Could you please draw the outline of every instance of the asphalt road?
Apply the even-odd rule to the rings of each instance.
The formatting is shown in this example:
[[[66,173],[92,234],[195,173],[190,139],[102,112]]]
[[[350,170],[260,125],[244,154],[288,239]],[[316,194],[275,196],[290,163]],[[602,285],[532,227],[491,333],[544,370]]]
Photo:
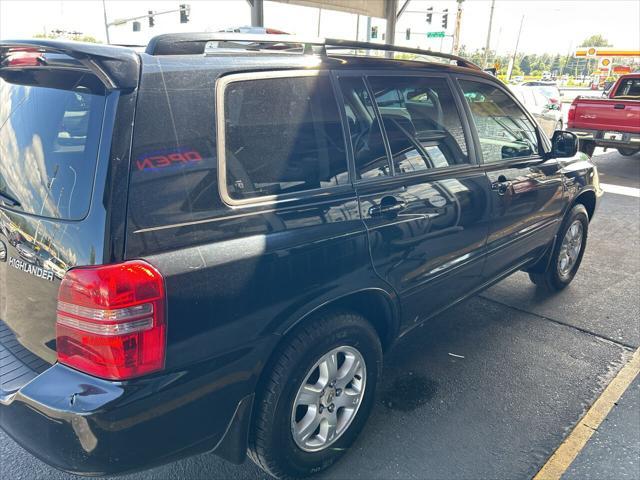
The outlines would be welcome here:
[[[536,473],[640,343],[640,197],[606,193],[590,229],[588,246],[580,271],[572,285],[560,294],[549,295],[537,290],[524,273],[518,273],[431,321],[403,340],[386,357],[381,388],[374,412],[360,439],[342,461],[322,477],[328,479],[428,479],[529,478]],[[254,479],[267,477],[249,461],[235,467],[209,453],[122,478],[129,479],[194,478]],[[0,477],[16,479],[78,479],[50,468],[27,453],[0,431]],[[640,154],[627,159],[612,151],[603,154],[598,150],[595,157],[603,182],[640,189]],[[576,464],[577,478],[589,467],[589,461]],[[604,456],[616,466],[625,456]]]

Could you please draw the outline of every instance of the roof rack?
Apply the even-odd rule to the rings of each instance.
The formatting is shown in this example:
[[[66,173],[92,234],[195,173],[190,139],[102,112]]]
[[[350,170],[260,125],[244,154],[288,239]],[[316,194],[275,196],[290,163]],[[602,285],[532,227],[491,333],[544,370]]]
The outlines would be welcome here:
[[[180,55],[229,52],[231,45],[235,46],[235,52],[240,46],[248,51],[314,54],[325,56],[329,56],[331,51],[342,50],[372,50],[403,53],[408,53],[425,57],[439,58],[454,61],[458,66],[480,70],[479,66],[459,56],[427,50],[394,45],[340,39],[324,38],[308,38],[291,35],[234,33],[219,32],[164,34],[152,38],[147,46],[145,53],[152,55]],[[224,42],[229,49],[219,44]]]

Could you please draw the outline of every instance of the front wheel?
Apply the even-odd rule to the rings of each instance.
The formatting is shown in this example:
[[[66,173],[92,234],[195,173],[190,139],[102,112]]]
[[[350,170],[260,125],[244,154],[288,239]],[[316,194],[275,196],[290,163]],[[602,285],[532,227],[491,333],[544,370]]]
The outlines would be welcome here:
[[[375,330],[362,316],[351,312],[334,312],[313,319],[294,332],[277,357],[256,399],[256,407],[249,446],[249,456],[257,465],[276,478],[303,477],[319,472],[329,467],[345,453],[362,429],[372,408],[382,360],[382,349]]]
[[[529,273],[529,277],[533,283],[549,291],[560,291],[570,284],[579,269],[586,246],[588,233],[589,221],[588,213],[582,204],[577,204],[571,210],[566,217],[559,231],[556,243],[545,271],[538,273]]]
[[[640,152],[640,149],[624,148],[617,148],[618,152],[622,155],[628,157]]]

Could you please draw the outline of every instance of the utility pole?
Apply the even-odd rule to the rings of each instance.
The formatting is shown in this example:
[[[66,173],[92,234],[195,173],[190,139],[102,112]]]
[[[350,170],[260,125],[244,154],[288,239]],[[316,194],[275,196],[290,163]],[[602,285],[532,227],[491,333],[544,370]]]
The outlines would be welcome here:
[[[102,0],[103,12],[105,30],[106,38],[106,43],[110,45],[109,30],[109,25],[108,23],[106,9],[105,0]]]
[[[488,27],[487,37],[485,46],[484,63],[483,62],[484,68],[488,68],[488,59],[490,47],[490,42],[492,27],[493,13],[494,15],[495,0],[492,0],[490,11],[490,15]]]
[[[317,33],[317,37],[320,37],[321,25],[321,21],[322,9],[321,6],[318,10],[318,14]]]
[[[453,39],[452,52],[455,55],[457,55],[459,50],[460,38],[461,23],[462,17],[462,4],[465,0],[457,0],[458,6],[457,10],[455,27]]]
[[[512,65],[515,66],[516,57],[518,48],[523,25],[523,22],[525,17],[526,16],[522,15],[519,31],[514,51],[512,59]],[[512,73],[513,68],[511,68],[508,73],[507,80],[508,81],[510,80]]]

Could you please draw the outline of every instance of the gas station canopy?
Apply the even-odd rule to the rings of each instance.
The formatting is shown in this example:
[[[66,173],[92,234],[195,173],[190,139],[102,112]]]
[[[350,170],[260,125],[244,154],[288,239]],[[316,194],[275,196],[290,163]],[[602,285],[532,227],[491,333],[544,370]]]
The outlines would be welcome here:
[[[273,0],[278,2],[290,4],[334,10],[374,17],[386,18],[387,14],[387,0]]]
[[[640,56],[640,50],[624,50],[616,48],[606,47],[581,47],[576,50],[575,55],[577,57],[631,57]]]

